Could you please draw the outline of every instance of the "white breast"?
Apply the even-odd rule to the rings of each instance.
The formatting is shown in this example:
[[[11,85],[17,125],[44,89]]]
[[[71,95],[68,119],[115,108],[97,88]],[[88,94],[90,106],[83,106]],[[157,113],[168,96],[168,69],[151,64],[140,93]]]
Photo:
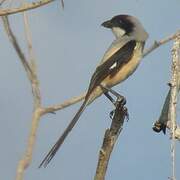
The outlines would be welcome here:
[[[113,27],[112,30],[113,34],[117,37],[115,38],[120,38],[121,37],[125,34],[125,30],[122,29],[118,27]]]

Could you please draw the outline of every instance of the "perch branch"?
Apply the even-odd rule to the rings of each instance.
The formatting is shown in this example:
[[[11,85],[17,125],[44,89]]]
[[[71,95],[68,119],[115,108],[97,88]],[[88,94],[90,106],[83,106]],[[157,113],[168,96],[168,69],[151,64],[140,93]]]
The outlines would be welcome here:
[[[104,180],[108,165],[109,160],[113,149],[117,139],[123,128],[123,125],[125,117],[128,116],[127,108],[123,105],[122,106],[122,102],[117,100],[116,103],[116,107],[112,121],[110,128],[111,129],[107,129],[105,132],[103,143],[99,153],[98,166],[97,164],[96,173],[94,179],[95,180]]]

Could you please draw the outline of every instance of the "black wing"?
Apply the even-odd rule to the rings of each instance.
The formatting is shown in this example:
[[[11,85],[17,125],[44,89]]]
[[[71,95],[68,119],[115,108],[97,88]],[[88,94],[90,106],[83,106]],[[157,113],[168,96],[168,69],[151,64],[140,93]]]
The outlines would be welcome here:
[[[132,40],[127,43],[121,48],[102,64],[96,68],[96,70],[93,75],[91,79],[88,91],[87,96],[93,91],[95,87],[99,85],[108,75],[112,75],[116,73],[124,64],[128,63],[131,58],[133,54],[134,49],[136,45],[136,41]],[[116,62],[116,66],[114,68],[110,68],[115,64]]]

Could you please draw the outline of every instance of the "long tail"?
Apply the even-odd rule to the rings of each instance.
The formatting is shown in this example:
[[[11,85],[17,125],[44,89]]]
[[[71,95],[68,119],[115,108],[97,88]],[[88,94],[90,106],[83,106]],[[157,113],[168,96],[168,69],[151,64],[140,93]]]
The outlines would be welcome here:
[[[51,149],[44,159],[43,160],[39,166],[39,168],[43,166],[44,167],[46,167],[55,155],[63,143],[65,139],[68,135],[77,122],[79,118],[85,109],[87,105],[87,101],[89,100],[85,99],[83,103],[76,114],[63,133],[55,144]]]

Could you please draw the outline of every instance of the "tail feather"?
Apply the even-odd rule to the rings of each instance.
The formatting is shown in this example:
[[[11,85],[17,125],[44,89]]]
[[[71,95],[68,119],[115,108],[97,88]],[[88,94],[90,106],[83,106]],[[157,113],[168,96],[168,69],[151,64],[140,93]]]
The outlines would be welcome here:
[[[85,109],[87,105],[87,100],[85,100],[81,106],[78,111],[75,115],[74,117],[65,130],[61,136],[55,144],[51,149],[44,159],[43,160],[39,166],[39,168],[43,167],[41,166],[46,167],[55,155],[63,143],[65,139],[68,135],[77,122],[79,118]]]

